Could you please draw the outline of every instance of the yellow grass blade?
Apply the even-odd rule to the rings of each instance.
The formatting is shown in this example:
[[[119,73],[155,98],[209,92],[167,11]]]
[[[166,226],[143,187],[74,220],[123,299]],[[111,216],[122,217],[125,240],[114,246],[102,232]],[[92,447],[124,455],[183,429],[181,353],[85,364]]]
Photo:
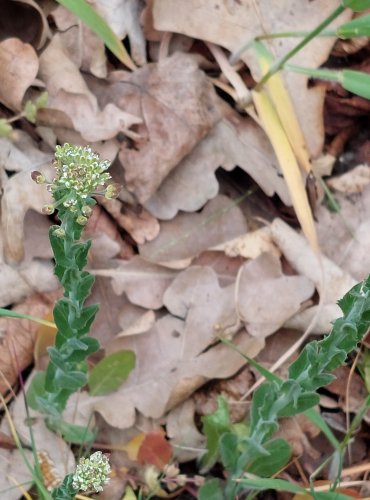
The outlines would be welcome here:
[[[265,90],[252,93],[255,106],[264,129],[273,147],[283,174],[288,186],[294,208],[303,231],[314,251],[319,254],[319,247],[313,218],[301,173],[296,158],[289,140],[285,131],[271,101]]]
[[[265,84],[277,113],[297,159],[301,167],[305,170],[307,174],[312,171],[312,167],[305,139],[301,128],[292,102],[289,94],[285,86],[281,73],[276,73]],[[267,73],[271,65],[273,58],[266,46],[259,42],[255,42],[253,46],[257,54],[259,64],[263,74]]]

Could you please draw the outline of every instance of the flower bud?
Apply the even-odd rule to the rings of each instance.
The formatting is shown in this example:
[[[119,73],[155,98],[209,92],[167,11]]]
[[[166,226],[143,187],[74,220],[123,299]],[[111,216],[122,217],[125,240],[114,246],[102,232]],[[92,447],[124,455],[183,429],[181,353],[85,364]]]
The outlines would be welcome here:
[[[112,183],[107,186],[105,193],[105,198],[110,199],[112,199],[117,198],[122,188],[122,187],[120,184],[116,183]]]
[[[76,222],[80,225],[85,226],[88,221],[87,217],[83,216],[84,215],[80,215],[76,218]]]
[[[44,175],[41,172],[37,171],[33,171],[31,174],[31,176],[32,180],[36,182],[38,184],[42,184],[46,183],[46,179]]]
[[[44,205],[42,209],[42,213],[48,215],[50,215],[54,213],[55,209],[54,205],[50,204],[51,205]]]
[[[86,205],[82,207],[81,211],[84,216],[88,218],[90,217],[93,211],[91,207],[87,205]]]
[[[58,228],[53,231],[53,235],[60,238],[64,238],[66,233],[65,234],[65,230],[60,227]]]

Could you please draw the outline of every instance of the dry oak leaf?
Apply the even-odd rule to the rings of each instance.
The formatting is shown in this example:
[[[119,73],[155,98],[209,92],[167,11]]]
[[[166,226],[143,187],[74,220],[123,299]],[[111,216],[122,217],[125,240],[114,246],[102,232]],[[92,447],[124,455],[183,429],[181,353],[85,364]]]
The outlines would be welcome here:
[[[53,155],[39,150],[35,145],[28,134],[18,129],[10,141],[8,138],[0,138],[0,160],[1,170],[16,172],[21,171],[26,171],[39,170],[46,165],[51,163]]]
[[[144,122],[137,130],[141,137],[131,149],[123,144],[119,157],[124,168],[127,188],[135,194],[141,203],[147,201],[155,192],[163,180],[209,131],[221,118],[219,100],[211,84],[193,56],[180,53],[175,54],[156,63],[149,64],[133,73],[126,80],[113,85],[113,93],[117,92],[114,87],[118,85],[120,90],[120,107],[137,116],[141,116]]]
[[[39,324],[29,320],[0,317],[0,333],[1,337],[0,352],[0,393],[5,394],[9,389],[9,385],[11,386],[15,384],[20,373],[31,364],[33,357],[33,351],[36,338],[39,327]],[[48,314],[52,309],[56,293],[46,295],[34,294],[23,302],[12,309],[13,311],[42,318]]]
[[[150,309],[157,309],[163,306],[163,295],[166,290],[177,274],[175,270],[168,269],[147,261],[137,255],[128,261],[121,261],[117,260],[111,261],[112,268],[90,270],[97,276],[112,277],[112,288],[117,295],[121,295],[124,291],[131,303]]]
[[[75,15],[62,6],[59,5],[52,13],[56,25],[60,32],[59,35],[63,44],[71,59],[77,67],[99,78],[105,78],[107,75],[107,67],[104,42],[90,29],[84,23],[78,22]]]
[[[144,205],[152,214],[161,219],[172,219],[179,210],[191,212],[198,210],[210,199],[214,198],[218,192],[219,186],[215,174],[216,169],[221,167],[228,171],[238,166],[250,175],[267,195],[272,196],[276,192],[285,204],[291,204],[285,181],[280,174],[275,155],[265,134],[251,119],[242,118],[235,112],[228,109],[223,120],[216,124],[203,140],[169,173],[157,190]]]
[[[74,128],[86,141],[93,142],[114,138],[119,132],[127,132],[132,125],[140,123],[141,119],[120,109],[112,103],[108,104],[100,111],[95,95],[90,92],[78,68],[70,59],[58,35],[55,35],[40,57],[40,65],[39,76],[44,82],[49,95],[48,106],[41,111],[40,118],[44,124],[49,124],[54,127]]]
[[[283,0],[273,3],[269,0],[249,0],[229,1],[209,0],[153,0],[153,14],[154,26],[157,30],[181,33],[194,38],[211,42],[226,48],[232,52],[241,48],[244,43],[265,32],[269,33],[289,31],[296,26],[308,31],[313,29],[340,4],[340,0],[317,0],[313,3],[309,0]],[[325,90],[319,88],[307,89],[307,76],[290,73],[286,83],[296,109],[311,155],[316,156],[321,153],[324,141],[323,113],[322,112]],[[316,38],[301,51],[291,62],[308,67],[318,67],[326,61],[335,42],[335,38]],[[285,54],[298,43],[295,38],[284,38],[269,41],[276,58]],[[259,79],[259,67],[254,53],[250,50],[245,52],[241,57],[251,69],[255,79]],[[331,26],[335,27],[351,17],[351,13],[348,8]]]
[[[247,262],[241,270],[238,294],[238,310],[241,318],[245,324],[247,331],[252,335],[260,338],[264,338],[277,330],[300,309],[303,302],[307,300],[313,295],[315,288],[313,282],[305,276],[287,276],[282,273],[280,259],[275,255],[263,253],[257,259]]]
[[[130,46],[130,52],[133,59],[140,67],[146,63],[146,41],[142,31],[139,19],[143,5],[143,3],[136,0],[93,0],[92,3],[121,41],[128,35]]]
[[[217,245],[233,239],[247,232],[247,224],[242,212],[235,202],[226,196],[218,195],[206,204],[201,213],[180,213],[173,220],[162,222],[159,236],[152,241],[139,246],[140,255],[146,259],[155,262],[171,262],[197,256],[204,251]]]
[[[368,185],[361,193],[344,195],[338,191],[335,195],[341,207],[340,213],[332,213],[322,205],[317,212],[318,221],[317,229],[320,245],[324,253],[338,265],[342,270],[355,278],[354,282],[364,279],[368,275],[370,267],[370,254],[369,250],[370,240],[370,186]]]
[[[38,72],[39,66],[39,62],[38,57],[33,47],[29,43],[24,43],[20,40],[16,38],[9,38],[0,42],[0,65],[2,72],[2,76],[0,80],[0,101],[11,110],[16,111],[20,111],[22,106],[22,101],[26,91],[34,81]]]
[[[209,345],[209,335],[199,350],[190,348],[194,342],[198,347],[201,343],[198,339],[199,332],[195,330],[184,331],[185,323],[180,319],[167,315],[157,321],[155,327],[145,334],[131,337],[116,339],[112,345],[112,350],[129,349],[135,351],[137,362],[137,367],[130,375],[129,379],[116,393],[109,396],[109,405],[106,398],[91,398],[91,407],[100,413],[109,424],[115,427],[124,428],[130,427],[135,423],[136,413],[135,408],[146,417],[159,418],[168,410],[174,407],[189,397],[193,391],[210,379],[229,377],[239,369],[245,363],[242,357],[222,344],[217,345],[211,349],[203,352]],[[241,351],[253,357],[263,348],[263,341],[251,337],[244,332],[233,339],[235,343]]]

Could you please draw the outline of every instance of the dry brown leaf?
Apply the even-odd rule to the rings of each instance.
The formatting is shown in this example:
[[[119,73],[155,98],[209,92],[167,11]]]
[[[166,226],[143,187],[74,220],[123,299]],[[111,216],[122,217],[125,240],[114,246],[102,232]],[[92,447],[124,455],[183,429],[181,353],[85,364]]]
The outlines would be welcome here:
[[[71,59],[77,67],[89,72],[93,75],[99,78],[105,78],[107,75],[107,69],[104,42],[92,31],[85,24],[80,22],[72,13],[62,6],[59,6],[51,13],[60,32],[60,37],[63,44]]]
[[[287,418],[279,420],[279,429],[274,437],[278,437],[287,441],[290,445],[294,456],[299,457],[305,452],[309,454],[313,458],[319,458],[320,454],[311,444],[309,441],[321,434],[319,428],[312,423],[304,414],[300,414],[291,418]]]
[[[325,206],[321,206],[317,212],[318,223],[317,228],[319,240],[324,253],[330,258],[346,273],[350,274],[354,278],[353,283],[363,279],[368,275],[370,267],[370,255],[369,251],[370,241],[370,186],[367,186],[361,193],[345,195],[341,193],[334,193],[336,198],[339,203],[341,208],[339,213],[330,212]]]
[[[141,203],[148,200],[171,170],[187,155],[221,117],[218,98],[204,72],[199,69],[195,58],[190,55],[177,53],[172,56],[138,70],[124,81],[113,84],[112,94],[118,93],[114,86],[119,88],[119,106],[136,116],[142,116],[143,124],[137,128],[141,138],[131,149],[123,145],[119,157],[124,168],[127,188],[135,194]]]
[[[285,182],[279,173],[276,158],[267,138],[261,129],[250,119],[241,118],[237,113],[227,110],[225,118],[213,127],[206,137],[178,164],[162,183],[156,192],[145,204],[146,208],[154,215],[162,219],[172,219],[179,210],[192,212],[198,210],[210,199],[217,195],[219,187],[214,173],[220,166],[229,171],[238,166],[248,173],[268,196],[272,196],[276,192],[286,204],[290,204],[290,199]]]
[[[39,170],[52,162],[52,154],[45,153],[35,146],[29,135],[19,129],[12,134],[12,140],[5,138],[0,138],[0,161],[1,169],[14,172],[23,171]]]
[[[257,230],[253,231],[227,242],[213,248],[213,250],[224,251],[227,256],[232,257],[241,256],[245,258],[255,259],[263,253],[268,253],[278,257],[282,256],[278,247],[274,244],[269,226],[265,226]]]
[[[184,462],[198,458],[199,458],[205,448],[205,437],[200,433],[195,424],[195,405],[193,399],[188,399],[169,412],[166,418],[166,429],[170,442],[174,449],[174,458],[180,462]]]
[[[128,381],[114,394],[109,396],[109,406],[105,398],[91,398],[91,406],[102,415],[110,425],[120,428],[131,427],[135,421],[135,408],[146,416],[157,418],[186,399],[197,388],[208,380],[214,378],[224,378],[233,375],[244,363],[243,358],[232,350],[221,344],[202,352],[209,344],[209,334],[202,346],[198,336],[202,334],[195,329],[184,330],[185,326],[184,321],[168,315],[158,320],[153,329],[143,335],[128,337],[115,340],[108,352],[123,349],[130,349],[136,353],[137,367],[131,374]],[[252,338],[244,332],[234,338],[235,343],[241,351],[252,357],[263,347],[263,342]],[[192,348],[193,345],[201,349]]]
[[[140,66],[146,64],[146,41],[143,35],[139,19],[140,14],[142,7],[142,3],[135,0],[106,0],[93,0],[92,3],[121,41],[128,35],[130,46],[130,52],[135,62]]]
[[[48,106],[42,110],[39,116],[41,122],[56,127],[64,127],[74,129],[81,134],[84,139],[91,142],[110,139],[114,137],[120,132],[127,132],[132,125],[140,123],[141,119],[118,108],[110,102],[100,111],[95,95],[90,91],[77,67],[69,58],[58,35],[54,35],[53,39],[40,57],[40,68],[39,75],[46,85],[49,95]]]
[[[219,195],[206,204],[201,213],[186,214],[180,213],[173,220],[161,222],[161,231],[156,239],[139,247],[140,255],[153,262],[168,262],[196,256],[208,249],[230,240],[247,232],[247,224],[241,210],[234,201],[223,195]]]
[[[24,219],[28,210],[32,209],[40,213],[43,205],[51,202],[51,196],[49,192],[32,181],[30,175],[29,171],[17,173],[7,180],[3,187],[4,191],[1,201],[1,225],[4,248],[4,255],[7,262],[20,263],[24,258]]]
[[[31,364],[33,357],[33,349],[39,325],[39,324],[29,320],[0,317],[0,330],[1,334],[0,357],[0,393],[5,394],[9,389],[9,385],[11,386],[15,384],[20,373]],[[25,300],[23,303],[13,308],[13,311],[31,315],[42,318],[50,312],[53,306],[53,302],[57,295],[54,293],[47,296],[34,295]]]
[[[154,239],[158,235],[160,228],[158,221],[149,213],[145,209],[141,208],[138,210],[133,209],[128,205],[123,205],[121,201],[117,200],[111,200],[101,199],[101,203],[114,219],[115,219],[119,226],[126,230],[139,245]]]
[[[0,66],[2,70],[2,77],[0,81],[0,101],[11,110],[16,111],[20,111],[22,107],[22,101],[26,91],[34,81],[38,72],[39,66],[39,61],[36,53],[33,47],[29,44],[24,43],[20,40],[16,38],[9,38],[0,42]]]
[[[343,174],[342,175],[330,178],[327,182],[328,186],[333,189],[339,192],[346,194],[352,194],[361,193],[370,183],[370,166],[364,164],[358,166]]]
[[[0,29],[3,38],[18,38],[25,43],[33,45],[36,49],[40,49],[44,44],[50,32],[47,20],[43,11],[36,1],[32,0],[7,0],[2,2],[1,8]]]
[[[141,316],[123,331],[117,334],[117,337],[123,337],[133,335],[138,335],[146,332],[150,330],[155,324],[156,318],[154,311],[149,310]]]
[[[95,269],[91,272],[98,276],[111,277],[113,290],[118,296],[124,292],[132,303],[150,309],[157,309],[163,306],[163,294],[177,274],[177,272],[146,261],[140,257],[137,256],[126,262],[116,260],[111,262],[112,268],[102,269]]]
[[[185,3],[181,0],[154,0],[153,5],[154,26],[157,30],[181,33],[191,37],[215,43],[232,51],[240,49],[244,43],[263,33],[290,31],[297,26],[308,31],[316,27],[341,1],[318,0],[314,2],[298,0],[285,0],[271,4],[271,0],[261,0],[257,3],[253,0],[243,0],[236,2],[219,2],[219,0],[189,0]],[[316,156],[321,153],[324,139],[323,115],[322,110],[325,90],[318,87],[311,89],[307,89],[307,76],[289,73],[286,82],[297,112],[311,155]],[[335,40],[328,38],[316,38],[302,50],[291,61],[306,67],[318,67],[324,63],[328,57]],[[293,37],[269,41],[277,58],[284,54],[298,43]],[[253,51],[247,51],[242,57],[252,70],[254,77],[258,79],[259,69]],[[335,27],[351,17],[351,12],[346,11],[331,25]]]
[[[241,271],[238,294],[238,310],[248,332],[255,337],[263,338],[279,329],[291,317],[301,308],[303,302],[307,300],[313,295],[315,288],[313,282],[304,276],[288,276],[283,274],[279,258],[274,255],[264,253],[256,259],[245,264]]]

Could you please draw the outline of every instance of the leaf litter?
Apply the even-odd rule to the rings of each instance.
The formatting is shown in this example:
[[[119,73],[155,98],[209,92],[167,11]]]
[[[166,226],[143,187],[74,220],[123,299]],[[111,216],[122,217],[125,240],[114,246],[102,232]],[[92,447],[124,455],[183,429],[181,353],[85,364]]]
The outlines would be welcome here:
[[[125,350],[135,352],[136,366],[125,383],[108,395],[90,396],[86,390],[70,399],[65,419],[83,425],[94,422],[112,448],[112,464],[117,473],[109,498],[121,498],[127,479],[119,468],[134,467],[138,478],[149,462],[161,468],[172,452],[181,463],[201,456],[206,441],[200,431],[199,417],[213,412],[217,395],[225,394],[236,422],[248,411],[248,401],[241,401],[256,379],[242,356],[220,341],[221,336],[233,342],[243,354],[252,358],[269,352],[275,363],[278,350],[270,347],[274,339],[287,350],[294,342],[286,332],[288,327],[303,333],[318,310],[316,292],[321,293],[319,262],[292,218],[290,196],[271,145],[261,128],[213,84],[215,78],[225,85],[224,76],[209,51],[209,41],[233,53],[247,40],[264,31],[283,31],[299,24],[300,30],[314,27],[333,6],[325,0],[313,3],[288,0],[281,5],[263,1],[185,2],[163,0],[114,2],[107,9],[107,2],[96,0],[92,2],[120,38],[128,37],[132,58],[139,68],[130,72],[106,52],[100,39],[61,6],[40,6],[32,2],[10,2],[3,15],[19,12],[16,23],[1,23],[0,57],[5,75],[0,82],[1,113],[6,117],[21,111],[26,100],[48,90],[48,104],[38,112],[35,126],[20,119],[9,137],[0,139],[1,222],[0,305],[41,317],[49,313],[53,299],[58,292],[46,234],[52,221],[40,212],[50,195],[30,181],[30,172],[35,169],[49,173],[54,144],[66,141],[87,144],[113,162],[114,175],[125,187],[118,200],[101,202],[86,231],[93,241],[89,265],[97,280],[91,300],[102,305],[92,332],[102,343],[102,350],[91,361],[92,366],[109,355]],[[342,210],[332,214],[323,203],[316,209],[316,227],[324,256],[325,300],[312,333],[324,334],[338,313],[336,301],[358,280],[368,273],[369,166],[365,164],[329,181]],[[19,372],[32,367],[38,328],[28,321],[2,318],[1,323],[0,369],[2,394],[11,398],[10,387],[17,390]],[[324,122],[325,87],[307,85],[307,77],[294,75],[287,82],[311,155],[320,162],[326,131],[332,136],[343,132]],[[38,448],[49,455],[62,475],[74,465],[70,448],[35,416],[34,432]],[[1,445],[1,456],[7,471],[0,485],[10,498],[20,498],[9,477],[20,483],[30,479],[18,451]],[[281,434],[290,442],[296,455],[316,455],[311,441],[318,432],[302,420],[283,424]],[[317,39],[299,55],[304,64],[319,67],[328,58],[334,43],[333,38]],[[13,421],[26,448],[29,444],[21,390],[10,405]],[[355,412],[365,395],[358,375],[349,408]],[[250,50],[241,57],[251,73],[245,80],[259,77],[256,62]],[[281,44],[271,43],[277,57],[296,43],[288,39]],[[328,389],[341,398],[337,407],[345,412],[345,396],[334,386]],[[343,151],[349,138],[343,135],[336,139]],[[10,439],[9,428],[4,418],[0,430]],[[27,32],[21,29],[27,13]],[[362,109],[358,99],[350,105]],[[337,22],[348,19],[347,12]]]

